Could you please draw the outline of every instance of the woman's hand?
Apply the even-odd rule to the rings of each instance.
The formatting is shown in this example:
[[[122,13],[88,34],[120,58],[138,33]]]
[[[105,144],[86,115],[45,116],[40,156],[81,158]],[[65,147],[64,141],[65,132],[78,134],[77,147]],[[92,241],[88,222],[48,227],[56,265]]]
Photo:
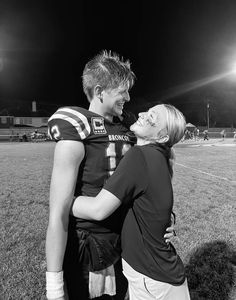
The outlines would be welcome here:
[[[165,242],[168,243],[170,242],[172,238],[176,236],[176,233],[174,229],[174,228],[173,224],[172,226],[167,228],[166,230],[166,234],[164,236]]]

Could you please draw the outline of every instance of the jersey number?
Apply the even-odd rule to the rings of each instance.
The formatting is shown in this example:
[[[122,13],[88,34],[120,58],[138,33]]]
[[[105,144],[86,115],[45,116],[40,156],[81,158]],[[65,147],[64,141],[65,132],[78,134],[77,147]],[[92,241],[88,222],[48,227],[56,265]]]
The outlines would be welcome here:
[[[114,172],[117,166],[117,156],[119,156],[123,157],[126,152],[130,149],[131,145],[126,143],[123,144],[121,148],[119,148],[119,151],[121,151],[121,153],[117,153],[116,144],[117,143],[111,142],[108,145],[107,149],[106,147],[106,156],[108,159],[108,177],[110,177]]]
[[[60,136],[60,132],[58,127],[59,126],[55,125],[51,127],[51,131],[48,131],[48,133],[51,139],[53,139],[58,140]]]

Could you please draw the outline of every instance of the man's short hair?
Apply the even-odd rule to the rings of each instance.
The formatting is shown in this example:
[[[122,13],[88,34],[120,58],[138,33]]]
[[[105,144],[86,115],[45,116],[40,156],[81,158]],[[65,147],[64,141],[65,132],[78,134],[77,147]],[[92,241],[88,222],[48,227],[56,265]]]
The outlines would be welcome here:
[[[97,55],[86,64],[82,75],[83,87],[84,92],[90,102],[93,97],[94,87],[97,85],[101,86],[102,90],[108,89],[112,89],[116,88],[121,85],[128,85],[129,89],[133,86],[135,79],[135,75],[131,69],[129,60],[125,60],[116,53],[113,53],[110,51],[103,50],[102,52]]]

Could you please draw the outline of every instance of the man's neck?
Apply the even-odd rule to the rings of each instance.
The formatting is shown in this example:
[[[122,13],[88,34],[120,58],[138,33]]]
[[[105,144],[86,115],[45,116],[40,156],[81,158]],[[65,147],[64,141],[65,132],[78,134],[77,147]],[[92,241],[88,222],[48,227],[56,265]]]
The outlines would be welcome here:
[[[89,104],[89,108],[88,110],[93,112],[102,116],[106,119],[112,122],[113,120],[113,115],[110,114],[105,111],[102,104],[94,102],[95,101],[91,101],[90,106]]]

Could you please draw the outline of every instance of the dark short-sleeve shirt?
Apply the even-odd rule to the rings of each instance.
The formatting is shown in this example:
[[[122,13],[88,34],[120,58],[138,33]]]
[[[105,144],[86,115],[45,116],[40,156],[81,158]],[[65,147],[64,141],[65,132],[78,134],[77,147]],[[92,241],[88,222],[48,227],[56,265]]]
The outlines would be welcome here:
[[[185,277],[184,266],[174,247],[171,243],[167,245],[164,239],[166,228],[170,225],[171,213],[173,205],[173,193],[170,174],[167,160],[168,158],[168,149],[157,145],[150,144],[142,146],[136,146],[128,151],[120,163],[112,177],[108,180],[104,188],[113,194],[129,207],[122,229],[121,237],[122,243],[122,256],[135,270],[156,280],[178,285],[184,283]]]

